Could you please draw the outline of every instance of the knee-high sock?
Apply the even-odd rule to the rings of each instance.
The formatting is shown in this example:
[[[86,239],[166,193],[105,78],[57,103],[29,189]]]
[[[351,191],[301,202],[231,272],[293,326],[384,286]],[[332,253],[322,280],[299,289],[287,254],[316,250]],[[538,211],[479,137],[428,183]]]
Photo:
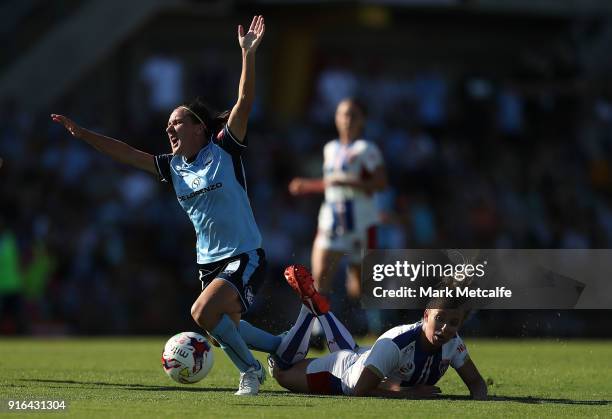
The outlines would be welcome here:
[[[262,352],[271,353],[275,353],[282,340],[281,336],[276,336],[256,327],[244,320],[240,320],[239,329],[239,333],[249,348]]]
[[[224,314],[219,322],[212,331],[209,332],[219,343],[222,348],[234,364],[242,373],[253,367],[257,367],[258,363],[255,359],[240,335],[234,323],[228,316]]]
[[[281,342],[276,351],[276,355],[283,361],[291,365],[305,358],[308,352],[311,332],[315,317],[303,304],[302,306],[299,315],[295,323],[287,333],[282,338]]]
[[[341,322],[336,318],[332,312],[329,312],[317,317],[324,331],[329,351],[333,352],[345,349],[355,350],[357,346],[351,334]]]

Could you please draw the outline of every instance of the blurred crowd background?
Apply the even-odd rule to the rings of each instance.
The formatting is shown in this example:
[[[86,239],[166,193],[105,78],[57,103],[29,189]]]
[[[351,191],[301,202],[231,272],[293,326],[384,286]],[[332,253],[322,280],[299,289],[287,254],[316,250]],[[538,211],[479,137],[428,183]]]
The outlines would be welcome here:
[[[257,55],[257,100],[249,126],[249,147],[245,161],[251,201],[269,259],[268,280],[249,319],[272,331],[281,331],[295,316],[299,305],[281,276],[285,264],[308,263],[321,196],[293,198],[286,188],[292,176],[321,176],[323,144],[336,137],[333,119],[336,103],[346,96],[359,96],[369,108],[365,137],[377,143],[385,157],[390,184],[378,197],[383,221],[379,233],[384,248],[612,248],[612,54],[612,4],[604,0],[587,2],[452,0],[424,1],[198,1],[160,0],[123,2],[95,0],[35,1],[7,0],[0,6],[2,51],[0,62],[0,295],[0,334],[170,334],[195,328],[188,311],[200,288],[196,273],[193,228],[170,189],[146,173],[120,165],[73,138],[48,118],[51,112],[65,114],[83,126],[124,141],[149,153],[160,154],[170,150],[164,129],[173,107],[198,95],[221,111],[235,103],[241,61],[235,26],[248,23],[255,12],[266,17],[266,35]],[[484,336],[611,336],[612,327],[599,321],[606,311],[516,311],[504,312],[480,311],[467,324],[467,333]],[[375,333],[396,322],[417,320],[418,312],[365,313],[343,303],[341,273],[333,305],[354,331]]]

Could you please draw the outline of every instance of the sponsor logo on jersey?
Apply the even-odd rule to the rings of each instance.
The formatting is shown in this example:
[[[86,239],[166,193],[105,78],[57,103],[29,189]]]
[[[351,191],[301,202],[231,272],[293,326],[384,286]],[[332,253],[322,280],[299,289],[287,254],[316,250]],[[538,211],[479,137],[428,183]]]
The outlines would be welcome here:
[[[462,353],[466,350],[466,346],[462,343],[457,346],[457,351],[458,353]]]
[[[228,273],[233,273],[237,271],[240,266],[240,260],[235,260],[228,264],[223,271],[223,272]]]
[[[224,185],[220,182],[213,184],[203,188],[196,191],[194,191],[186,195],[178,196],[178,200],[182,202],[183,201],[190,199],[196,196],[210,192],[217,189],[219,189]],[[195,179],[194,182],[195,184]]]
[[[247,301],[249,305],[252,305],[255,297],[251,286],[247,285],[244,289],[244,294]]]

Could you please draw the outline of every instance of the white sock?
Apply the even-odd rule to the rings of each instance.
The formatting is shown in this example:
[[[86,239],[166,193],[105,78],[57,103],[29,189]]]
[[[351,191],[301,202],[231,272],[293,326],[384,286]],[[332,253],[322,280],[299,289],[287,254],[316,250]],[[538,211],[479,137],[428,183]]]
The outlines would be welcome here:
[[[336,318],[332,312],[329,312],[318,317],[319,321],[324,331],[329,351],[334,352],[345,349],[351,350],[355,350],[357,346],[351,334],[341,322]]]
[[[315,317],[303,304],[297,319],[295,323],[283,338],[275,353],[284,361],[290,364],[293,364],[305,358],[308,352],[310,337]]]

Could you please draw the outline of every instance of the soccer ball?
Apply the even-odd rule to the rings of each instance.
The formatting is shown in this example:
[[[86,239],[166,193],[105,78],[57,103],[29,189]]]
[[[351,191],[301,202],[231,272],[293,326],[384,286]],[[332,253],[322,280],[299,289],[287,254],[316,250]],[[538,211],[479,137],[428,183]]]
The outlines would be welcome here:
[[[184,384],[189,384],[196,383],[206,377],[213,365],[214,359],[210,344],[202,335],[192,332],[182,332],[171,337],[167,342],[163,351],[161,360],[164,370],[169,377],[175,381]]]

